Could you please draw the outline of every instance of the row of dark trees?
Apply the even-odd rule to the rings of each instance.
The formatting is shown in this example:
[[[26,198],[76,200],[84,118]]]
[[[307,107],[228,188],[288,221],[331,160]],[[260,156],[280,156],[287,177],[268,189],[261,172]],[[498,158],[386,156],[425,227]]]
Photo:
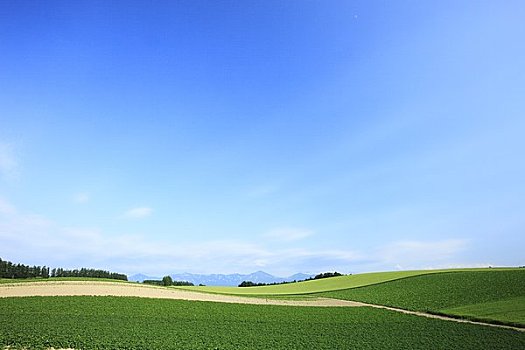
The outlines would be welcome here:
[[[36,277],[46,278],[50,277],[50,269],[45,266],[30,266],[22,264],[15,264],[9,261],[5,261],[0,258],[0,278],[12,278],[10,279],[19,278],[38,278]]]
[[[172,276],[164,276],[162,280],[144,280],[143,283],[146,284],[156,285],[163,286],[194,286],[194,284],[190,282],[186,281],[173,281],[171,277]]]
[[[121,280],[127,281],[127,275],[118,273],[111,272],[103,270],[83,268],[79,269],[69,270],[60,268],[56,268],[51,270],[51,277],[76,277],[99,278],[103,278]]]
[[[338,272],[324,272],[326,273],[321,273],[312,277],[302,280],[285,281],[281,282],[265,283],[257,283],[250,281],[243,281],[240,285],[239,283],[238,287],[248,287],[261,286],[276,285],[294,283],[305,281],[320,279],[340,276],[344,275]]]
[[[29,278],[69,277],[105,278],[127,281],[127,275],[123,274],[109,272],[104,270],[90,269],[85,268],[70,270],[59,268],[55,268],[51,269],[45,266],[31,266],[18,263],[16,264],[9,261],[5,261],[0,258],[0,278],[16,279]]]
[[[312,278],[307,279],[307,280],[318,279],[328,278],[340,276],[344,275],[338,272],[324,272],[326,273],[321,273],[317,275]]]
[[[237,286],[240,287],[249,287],[260,286],[273,285],[282,284],[293,283],[291,282],[284,282],[266,283],[257,283],[250,281],[243,281]]]

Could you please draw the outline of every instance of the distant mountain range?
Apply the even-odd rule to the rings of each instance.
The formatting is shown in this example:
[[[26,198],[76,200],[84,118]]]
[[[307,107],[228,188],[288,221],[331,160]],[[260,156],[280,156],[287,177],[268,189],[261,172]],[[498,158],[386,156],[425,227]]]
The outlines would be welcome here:
[[[300,273],[287,277],[277,277],[262,271],[258,271],[250,274],[211,274],[207,275],[201,274],[193,274],[189,273],[175,274],[170,275],[174,281],[185,281],[193,283],[195,285],[203,284],[209,286],[237,286],[244,281],[250,281],[256,283],[275,283],[297,281],[313,277],[313,275],[311,275]],[[149,276],[142,274],[136,274],[129,277],[129,281],[142,282],[145,280],[161,280],[163,277],[153,276]]]

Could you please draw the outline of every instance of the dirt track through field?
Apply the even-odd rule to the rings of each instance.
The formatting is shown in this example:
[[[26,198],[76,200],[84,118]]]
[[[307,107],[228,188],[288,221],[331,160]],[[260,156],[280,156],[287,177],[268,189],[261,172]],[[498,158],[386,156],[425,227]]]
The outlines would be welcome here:
[[[201,293],[173,288],[158,287],[139,284],[90,281],[63,281],[57,282],[52,281],[48,282],[30,282],[7,284],[0,284],[0,297],[48,296],[119,296],[185,300],[251,304],[266,305],[309,306],[327,307],[358,306],[363,306],[362,304],[350,301],[339,300],[326,298],[319,298],[308,300],[282,300],[244,297],[216,294]]]
[[[247,297],[228,295],[203,293],[171,288],[152,286],[140,284],[92,281],[48,281],[44,282],[31,282],[0,284],[0,297],[54,296],[118,296],[184,300],[265,305],[273,305],[319,307],[370,307],[384,309],[412,315],[457,322],[474,324],[515,330],[524,332],[525,328],[479,322],[415,311],[411,311],[392,307],[344,300],[325,298],[314,298],[307,300],[284,300]]]

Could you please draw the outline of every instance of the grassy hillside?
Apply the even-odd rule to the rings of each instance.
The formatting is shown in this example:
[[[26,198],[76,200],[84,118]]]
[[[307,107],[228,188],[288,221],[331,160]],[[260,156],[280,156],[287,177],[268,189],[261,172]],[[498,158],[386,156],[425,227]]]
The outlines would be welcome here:
[[[515,268],[486,268],[482,269],[460,269],[404,271],[359,274],[297,283],[269,286],[240,288],[234,287],[190,287],[186,289],[215,293],[253,296],[284,297],[288,298],[314,296],[319,296],[358,301],[420,311],[425,311],[513,325],[524,326],[525,310],[524,300],[525,294],[525,269]]]
[[[442,313],[487,321],[498,321],[504,323],[512,322],[519,325],[525,325],[525,296],[520,297],[500,300],[499,301],[480,303],[441,310]]]
[[[489,269],[447,269],[445,270],[425,270],[403,271],[384,272],[359,274],[293,283],[267,286],[253,287],[215,287],[211,286],[201,287],[176,287],[178,288],[213,293],[244,295],[291,295],[315,293],[329,291],[360,287],[414,276],[453,271],[481,271]],[[499,270],[507,270],[505,269],[496,269]]]
[[[321,293],[322,296],[340,299],[352,300],[416,310],[447,313],[454,315],[465,315],[482,318],[523,324],[524,312],[519,310],[524,310],[525,284],[525,269],[503,270],[488,269],[483,271],[462,271],[424,275],[417,276],[364,287]]]
[[[420,317],[384,310],[369,308],[312,308],[231,304],[117,297],[31,297],[27,298],[0,298],[0,346],[36,349],[53,348],[98,349],[269,349],[275,350],[284,349],[459,349],[525,349],[525,333],[476,325],[458,323]]]

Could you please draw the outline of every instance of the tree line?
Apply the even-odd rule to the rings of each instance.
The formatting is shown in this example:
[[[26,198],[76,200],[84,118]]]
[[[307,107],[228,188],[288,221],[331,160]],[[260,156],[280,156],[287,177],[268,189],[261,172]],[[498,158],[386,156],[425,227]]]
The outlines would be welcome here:
[[[74,277],[101,278],[115,279],[127,281],[127,275],[123,274],[115,273],[103,270],[83,268],[71,270],[60,268],[55,268],[51,269],[45,266],[31,266],[18,263],[16,264],[9,261],[5,261],[0,258],[0,278],[14,279],[33,278]]]
[[[144,280],[143,282],[144,284],[148,284],[162,286],[194,286],[194,284],[190,282],[186,281],[173,281],[171,277],[172,276],[164,276],[162,280]]]
[[[21,264],[15,264],[9,261],[5,261],[0,258],[0,278],[7,278],[11,279],[20,278],[36,278],[38,277],[42,278],[46,278],[50,277],[50,269],[45,266],[32,266]]]
[[[285,281],[281,282],[265,283],[257,283],[250,281],[244,281],[239,284],[238,287],[246,287],[263,286],[276,285],[294,283],[312,280],[327,278],[340,276],[344,275],[338,272],[325,272],[306,279],[301,280]]]
[[[111,272],[103,270],[95,269],[85,268],[70,270],[65,269],[61,268],[55,268],[51,270],[51,277],[76,277],[99,278],[103,278],[121,280],[127,281],[127,275],[118,273]]]
[[[319,279],[328,278],[342,276],[344,275],[338,272],[324,272],[326,273],[321,273],[317,275],[312,278],[311,278],[305,280]]]

